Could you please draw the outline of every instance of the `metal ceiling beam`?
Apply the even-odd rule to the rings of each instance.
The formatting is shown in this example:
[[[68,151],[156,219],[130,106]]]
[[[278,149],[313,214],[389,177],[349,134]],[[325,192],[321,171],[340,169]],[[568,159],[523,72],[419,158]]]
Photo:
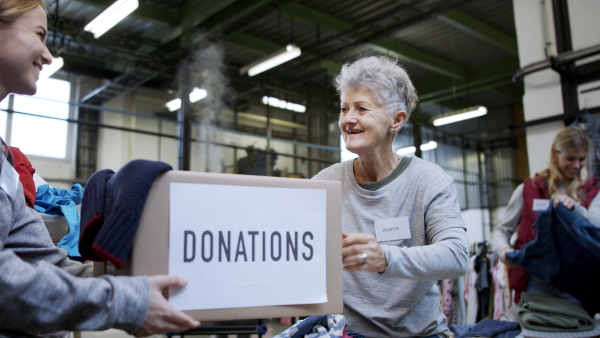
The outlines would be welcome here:
[[[139,6],[131,15],[132,17],[146,20],[162,25],[175,25],[179,22],[178,15],[175,13],[169,12],[153,6],[148,5],[144,1],[140,1]],[[107,8],[115,2],[115,0],[77,0],[78,2],[90,5],[101,8],[103,10]]]
[[[152,33],[154,37],[160,36],[159,40],[161,44],[166,44],[181,36],[183,33],[187,32],[215,14],[227,7],[236,2],[238,0],[214,0],[210,1],[202,0],[193,0],[187,2],[179,11],[181,18],[179,22],[173,27],[168,27]]]
[[[431,54],[424,52],[400,42],[386,37],[379,37],[367,45],[376,51],[406,60],[423,67],[452,78],[463,80],[466,78],[466,69],[459,65],[449,62]],[[327,29],[335,33],[343,33],[346,31],[356,29],[355,25],[297,3],[289,3],[281,7],[281,10],[294,17]],[[368,34],[370,32],[362,32],[361,35]]]
[[[108,60],[96,57],[86,56],[80,54],[76,54],[66,51],[62,56],[66,66],[74,65],[74,67],[79,68],[82,66],[89,68],[92,73],[100,74],[105,70],[104,78],[110,78],[117,74],[123,73],[126,70],[128,63],[120,59],[114,60]]]
[[[502,49],[512,55],[518,56],[518,48],[516,38],[502,32],[481,21],[458,10],[450,10],[438,16],[438,19],[470,35],[490,44]]]
[[[511,58],[479,66],[469,69],[469,76],[467,81],[459,82],[449,79],[436,78],[431,81],[421,83],[416,85],[420,100],[421,105],[431,104],[451,99],[472,93],[501,87],[512,83],[512,75],[519,66],[518,60]]]
[[[229,35],[224,38],[225,42],[239,46],[258,53],[266,55],[274,52],[284,47],[275,43],[240,32],[236,32]],[[339,73],[341,66],[336,62],[329,60],[322,60],[318,63],[308,67],[314,70],[320,70],[325,69],[331,74],[335,74]],[[316,56],[303,54],[303,57],[307,59],[316,58]]]
[[[208,19],[203,23],[202,28],[206,30],[202,34],[198,34],[193,37],[192,44],[194,44],[201,40],[205,37],[215,32],[233,24],[243,18],[249,15],[264,6],[273,1],[271,0],[239,0],[239,1],[225,8],[218,13]]]
[[[521,101],[523,98],[524,93],[524,89],[521,87],[516,86],[514,83],[510,83],[512,84],[501,86],[497,86],[491,90],[498,94],[517,101]]]
[[[436,103],[474,93],[510,84],[513,80],[508,79],[504,76],[499,76],[496,78],[487,78],[447,87],[441,90],[430,92],[426,92],[422,95],[420,95],[420,104],[424,105]]]
[[[239,46],[257,53],[265,54],[269,54],[274,52],[284,47],[278,44],[259,38],[244,33],[238,32],[230,34],[224,38],[225,42]]]

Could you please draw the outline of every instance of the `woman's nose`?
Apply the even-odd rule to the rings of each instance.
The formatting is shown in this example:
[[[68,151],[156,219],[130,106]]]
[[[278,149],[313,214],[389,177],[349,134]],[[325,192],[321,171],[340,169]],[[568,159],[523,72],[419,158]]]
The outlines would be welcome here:
[[[356,123],[357,121],[356,114],[351,110],[350,109],[347,113],[342,116],[343,121],[346,123]]]
[[[41,56],[43,65],[50,65],[52,62],[52,55],[47,46],[44,46],[44,51],[43,51]]]

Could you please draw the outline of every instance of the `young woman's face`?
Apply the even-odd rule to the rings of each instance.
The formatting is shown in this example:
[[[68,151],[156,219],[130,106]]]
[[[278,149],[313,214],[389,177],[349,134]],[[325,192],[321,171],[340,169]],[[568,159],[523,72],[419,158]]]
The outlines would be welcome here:
[[[580,172],[585,165],[586,162],[587,150],[583,148],[576,148],[578,149],[573,149],[555,152],[557,161],[557,166],[564,179],[569,180],[569,181],[577,178]]]
[[[0,24],[0,45],[2,49],[0,52],[0,94],[6,95],[10,93],[33,95],[37,89],[36,83],[43,66],[52,62],[52,56],[45,44],[47,35],[47,21],[46,12],[39,6],[19,16],[11,23],[7,25]]]

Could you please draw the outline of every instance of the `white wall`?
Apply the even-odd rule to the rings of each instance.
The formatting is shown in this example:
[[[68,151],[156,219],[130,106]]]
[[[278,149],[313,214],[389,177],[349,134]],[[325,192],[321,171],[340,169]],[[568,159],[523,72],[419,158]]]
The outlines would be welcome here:
[[[555,32],[551,1],[515,0],[513,2],[519,52],[520,66],[524,67],[536,62],[545,60],[549,57],[557,55]],[[563,113],[562,93],[560,83],[560,76],[550,68],[524,77],[525,96],[523,97],[525,121],[531,121]],[[600,34],[597,34],[597,18],[600,11],[600,1],[594,0],[569,0],[568,5],[570,18],[573,49],[576,50],[600,44]],[[529,157],[530,175],[547,168],[550,147],[554,137],[565,124],[561,121],[538,126],[527,129],[527,145]],[[580,97],[580,108],[598,106],[600,102],[600,91]],[[581,87],[589,88],[594,85],[587,84]]]
[[[550,1],[529,1],[515,0],[513,1],[520,62],[521,68],[536,62],[546,60],[549,55],[556,55],[556,47],[551,5]],[[550,116],[562,114],[563,110],[562,94],[559,75],[551,69],[547,69],[525,76],[524,81],[525,94],[523,100],[525,122]],[[529,167],[531,176],[547,167],[550,146],[558,130],[564,126],[563,121],[527,128],[527,147],[529,158]]]

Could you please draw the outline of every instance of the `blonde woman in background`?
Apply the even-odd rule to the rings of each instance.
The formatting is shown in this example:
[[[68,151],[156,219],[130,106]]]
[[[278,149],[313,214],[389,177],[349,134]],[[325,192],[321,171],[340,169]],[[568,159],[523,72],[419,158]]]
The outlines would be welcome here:
[[[492,235],[492,246],[494,251],[499,254],[501,261],[510,268],[509,272],[510,286],[515,292],[514,302],[519,303],[521,296],[521,292],[525,291],[563,298],[579,304],[579,301],[570,295],[552,287],[540,279],[531,276],[521,267],[506,258],[506,253],[514,250],[510,244],[511,237],[517,232],[516,242],[514,246],[516,250],[521,249],[523,245],[535,239],[532,227],[536,219],[537,213],[534,209],[534,199],[552,199],[555,208],[560,202],[567,208],[596,226],[600,226],[600,204],[598,178],[591,175],[584,177],[584,168],[588,159],[588,155],[593,153],[593,145],[585,130],[579,127],[566,127],[559,132],[553,141],[550,153],[549,167],[532,178],[528,178],[515,189],[507,207],[503,221],[494,231]]]

